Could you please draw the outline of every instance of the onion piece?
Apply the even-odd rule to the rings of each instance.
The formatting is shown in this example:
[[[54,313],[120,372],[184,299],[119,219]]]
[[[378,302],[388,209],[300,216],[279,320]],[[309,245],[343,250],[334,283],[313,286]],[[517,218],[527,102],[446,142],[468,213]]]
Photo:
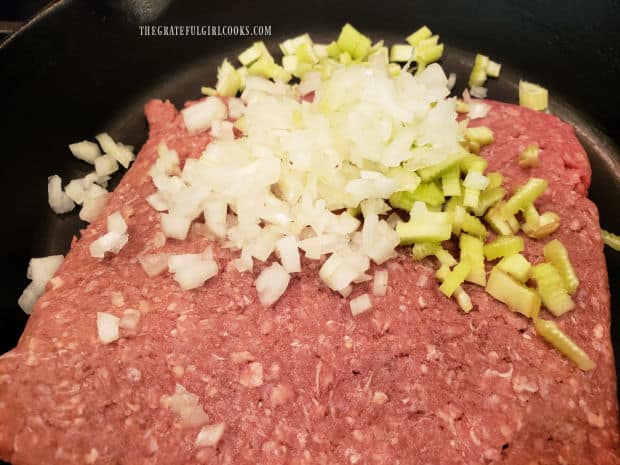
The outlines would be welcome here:
[[[127,231],[127,225],[121,213],[117,211],[108,216],[107,221],[107,228],[109,232],[116,232],[120,234],[125,234]]]
[[[107,190],[104,194],[90,195],[90,191],[84,199],[79,215],[80,219],[87,222],[93,222],[97,218],[104,208],[106,203],[109,196]]]
[[[33,280],[23,291],[18,300],[18,304],[26,314],[30,314],[37,300],[43,293],[47,284],[53,276],[62,263],[64,259],[63,255],[54,255],[40,258],[31,258],[27,271],[27,278]]]
[[[374,296],[385,296],[387,291],[388,283],[388,270],[377,270],[374,275],[372,291]]]
[[[180,240],[185,240],[188,234],[191,223],[191,220],[186,217],[172,213],[168,214],[164,213],[160,215],[162,232],[168,237]]]
[[[94,164],[95,160],[102,154],[97,144],[85,140],[80,142],[70,144],[68,147],[72,154],[77,158],[90,164]]]
[[[279,239],[276,243],[276,250],[284,268],[289,273],[301,272],[301,268],[299,252],[297,242],[294,236],[289,235]]]
[[[62,191],[62,179],[57,175],[53,175],[48,178],[48,202],[53,211],[58,214],[66,213],[70,211],[75,207],[75,203],[73,201],[66,193]]]
[[[92,257],[99,258],[104,258],[106,253],[109,252],[117,255],[123,247],[128,243],[128,235],[114,231],[111,231],[100,237],[91,243],[89,250]]]
[[[209,425],[203,426],[199,432],[195,440],[195,445],[198,447],[215,447],[218,443],[223,435],[225,428],[225,422]]]
[[[138,259],[142,268],[149,278],[155,277],[164,272],[168,267],[168,262],[169,254],[151,254],[140,256]]]
[[[468,118],[471,120],[484,117],[487,115],[491,108],[488,104],[474,100],[470,100],[469,107]]]
[[[372,308],[372,302],[369,295],[365,293],[355,298],[350,301],[350,309],[353,316],[356,316],[368,311]]]
[[[174,274],[174,278],[183,290],[193,289],[201,286],[209,279],[218,273],[218,268],[217,264],[214,260],[210,259],[203,254],[182,254],[169,256],[168,261],[168,268],[170,272]]]
[[[227,107],[219,97],[206,97],[203,101],[186,108],[181,112],[186,128],[190,134],[195,134],[210,128],[214,120],[222,120],[226,119],[228,112]]]
[[[97,312],[97,325],[98,337],[101,343],[108,344],[119,339],[119,331],[120,319],[112,314],[105,312]]]
[[[255,286],[258,294],[259,300],[263,306],[267,307],[278,301],[288,287],[290,281],[290,277],[286,270],[278,263],[274,262],[272,265],[266,268],[260,273],[255,282]]]
[[[112,174],[118,171],[118,164],[117,160],[110,155],[106,154],[99,157],[95,160],[95,169],[98,176],[103,176]]]
[[[124,168],[128,168],[130,163],[135,159],[135,157],[128,147],[121,144],[117,144],[109,134],[105,133],[102,133],[95,136],[101,147],[105,153],[107,155],[115,161],[121,164]],[[94,166],[98,166],[96,162]],[[110,172],[105,174],[111,174]]]

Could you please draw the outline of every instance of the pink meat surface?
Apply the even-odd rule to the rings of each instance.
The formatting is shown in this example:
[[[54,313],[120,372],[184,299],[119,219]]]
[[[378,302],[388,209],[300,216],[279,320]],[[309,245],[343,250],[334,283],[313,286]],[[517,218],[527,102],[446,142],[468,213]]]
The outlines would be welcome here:
[[[476,309],[466,316],[456,305],[438,292],[432,259],[414,263],[406,251],[383,267],[390,273],[386,297],[375,297],[373,310],[352,318],[347,300],[328,290],[318,279],[319,262],[306,262],[302,273],[294,277],[285,295],[271,308],[261,307],[252,282],[264,263],[251,275],[227,266],[232,254],[215,246],[220,273],[198,289],[183,292],[168,273],[148,279],[137,260],[143,254],[199,252],[211,243],[195,230],[188,241],[158,244],[159,219],[144,199],[155,190],[147,173],[163,140],[183,158],[199,156],[210,140],[207,134],[188,136],[178,111],[169,102],[151,101],[145,106],[151,132],[136,161],[114,193],[103,214],[75,241],[52,286],[41,297],[16,348],[0,358],[0,457],[17,465],[54,464],[391,464],[620,464],[615,368],[610,339],[610,301],[597,209],[585,196],[591,178],[588,160],[571,127],[554,117],[510,105],[492,102],[489,116],[473,122],[494,129],[496,142],[483,150],[491,169],[504,173],[509,190],[534,175],[548,178],[551,186],[537,203],[539,211],[554,210],[563,218],[559,230],[551,236],[566,244],[580,280],[575,310],[557,319],[558,324],[588,352],[598,367],[589,373],[580,371],[536,336],[531,324],[473,285],[466,284]],[[105,231],[105,216],[120,209],[129,225],[129,242],[119,255],[99,260],[90,257],[88,245]],[[120,340],[104,346],[97,338],[96,313],[101,310],[120,316],[126,308],[140,309],[141,317],[136,332],[121,331]],[[189,427],[167,401],[178,383],[195,396],[205,414]],[[224,433],[216,446],[197,447],[195,441],[202,424],[226,423]],[[517,153],[534,141],[541,147],[540,166],[527,171],[518,167]],[[527,259],[541,262],[543,241],[526,240]],[[370,283],[357,284],[351,297],[370,291]]]

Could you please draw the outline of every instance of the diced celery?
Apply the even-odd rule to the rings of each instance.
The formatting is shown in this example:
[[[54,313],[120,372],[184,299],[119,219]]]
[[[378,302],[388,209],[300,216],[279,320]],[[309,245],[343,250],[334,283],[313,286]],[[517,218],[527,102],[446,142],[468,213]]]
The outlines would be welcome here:
[[[608,246],[617,251],[620,251],[620,236],[619,236],[604,229],[601,229],[601,233],[604,243]]]
[[[416,62],[426,64],[432,63],[439,60],[443,54],[444,48],[444,44],[428,45],[424,46],[420,45],[414,49],[414,58]]]
[[[503,182],[503,176],[501,173],[495,172],[491,172],[486,174],[486,175],[489,179],[489,184],[488,189],[491,189],[502,186]]]
[[[561,275],[564,286],[570,294],[575,294],[580,282],[572,265],[566,248],[559,240],[555,239],[547,243],[543,248],[543,252],[545,259],[555,267]]]
[[[350,24],[348,22],[342,29],[336,42],[340,50],[349,54],[351,58],[360,60],[366,57],[370,50],[372,43],[370,39],[361,33]]]
[[[300,45],[305,44],[311,47],[313,46],[312,40],[308,33],[306,33],[293,38],[284,41],[279,44],[280,49],[284,55],[294,55]]]
[[[445,202],[443,206],[443,210],[447,212],[453,212],[457,206],[463,207],[462,201],[462,197],[458,196],[455,196],[450,198]]]
[[[505,236],[509,236],[513,234],[511,227],[501,214],[501,209],[503,205],[503,201],[500,201],[486,213],[484,217],[486,221],[493,230],[498,234]]]
[[[500,257],[508,256],[524,251],[524,241],[522,237],[518,236],[500,236],[491,242],[484,245],[484,253],[487,260],[493,260]]]
[[[422,41],[432,36],[431,30],[426,26],[422,26],[417,30],[406,38],[406,41],[410,44],[415,47]]]
[[[461,172],[477,171],[481,173],[487,168],[488,162],[485,158],[477,155],[469,154],[462,159],[460,163]]]
[[[328,53],[327,49],[328,45],[326,44],[313,44],[313,48],[314,52],[319,59],[329,58],[328,57]]]
[[[203,86],[201,88],[201,93],[204,95],[210,96],[214,96],[218,94],[217,90],[215,88]]]
[[[513,234],[517,234],[520,230],[520,225],[518,221],[514,215],[511,215],[506,218],[506,221],[509,226],[510,227]]]
[[[460,171],[459,166],[454,166],[443,173],[441,178],[442,184],[442,189],[444,196],[461,196]]]
[[[486,279],[483,249],[483,242],[479,238],[466,234],[461,234],[459,238],[460,255],[461,259],[466,258],[471,264],[471,270],[465,280],[482,286],[486,285]]]
[[[480,190],[469,188],[464,188],[463,205],[470,208],[475,210],[479,206]]]
[[[355,218],[356,217],[358,217],[362,215],[362,210],[360,206],[358,205],[359,206],[352,208],[354,207],[347,208],[347,213],[349,213],[349,215]]]
[[[478,216],[483,216],[487,210],[501,200],[502,200],[505,195],[506,191],[503,187],[494,187],[492,188],[488,188],[480,193],[479,202],[477,208],[474,209],[474,213]]]
[[[489,128],[485,126],[478,126],[476,127],[469,127],[465,129],[465,138],[471,141],[477,142],[481,146],[488,145],[494,141],[494,136],[493,131]]]
[[[540,111],[546,110],[548,106],[548,93],[547,89],[536,84],[521,80],[519,83],[519,105],[535,110]]]
[[[240,89],[242,92],[245,87],[246,78],[248,75],[248,68],[244,66],[242,66],[236,69],[238,76],[240,80]]]
[[[395,208],[399,208],[408,211],[411,209],[415,201],[421,201],[426,203],[431,206],[439,206],[443,204],[445,200],[442,191],[438,188],[436,184],[431,182],[432,183],[422,183],[413,191],[403,191],[395,192],[390,198],[390,204]]]
[[[403,167],[397,166],[399,167],[393,167],[388,170],[386,176],[391,179],[393,179],[397,183],[400,190],[405,191],[415,191],[420,184],[420,177],[414,172]]]
[[[282,65],[284,69],[290,73],[295,75],[297,74],[298,66],[299,66],[298,59],[295,55],[287,55],[289,56],[284,56],[282,59]]]
[[[452,230],[453,234],[457,235],[461,234],[461,230],[466,217],[468,215],[465,209],[461,205],[457,205],[451,210],[445,209],[452,212]]]
[[[277,65],[276,64],[271,56],[263,56],[257,60],[252,63],[248,68],[248,72],[250,75],[259,76],[267,78],[271,77]]]
[[[395,77],[399,75],[400,74],[402,70],[400,66],[396,63],[390,63],[388,66],[388,73],[390,77]]]
[[[413,46],[406,44],[394,44],[390,49],[389,60],[393,62],[407,62],[413,58]]]
[[[332,41],[327,47],[327,51],[328,57],[334,59],[338,59],[342,51],[338,45],[335,41]]]
[[[252,46],[240,54],[238,58],[242,65],[247,66],[253,63],[263,56],[270,56],[270,55],[263,41],[258,42],[254,42]]]
[[[510,310],[519,312],[528,317],[535,315],[539,312],[541,302],[540,298],[536,292],[528,287],[520,283],[496,267],[494,267],[489,275],[485,290],[491,296],[507,305]]]
[[[524,185],[520,186],[512,196],[507,200],[502,209],[502,215],[506,218],[517,213],[518,211],[522,210],[532,203],[546,190],[548,183],[545,179],[537,178],[530,178]]]
[[[534,326],[537,333],[539,335],[568,358],[580,369],[586,371],[594,369],[596,365],[577,343],[571,339],[559,328],[555,322],[548,320],[539,319],[534,320]]]
[[[469,87],[479,86],[483,86],[487,78],[487,68],[489,61],[488,56],[477,54],[475,58],[474,65],[471,72],[468,83]]]
[[[442,248],[437,249],[434,254],[439,261],[442,265],[446,265],[450,267],[451,267],[457,264],[457,262],[455,258],[446,250]]]
[[[459,306],[465,313],[469,313],[473,309],[473,305],[469,294],[465,291],[460,286],[454,291],[454,296]]]
[[[296,49],[295,55],[300,63],[314,64],[318,62],[318,58],[314,52],[311,44],[303,43]]]
[[[226,58],[218,68],[216,90],[219,95],[232,97],[236,95],[239,90],[240,84],[240,79],[236,70]]]
[[[551,263],[542,263],[532,267],[531,272],[532,279],[536,280],[538,292],[544,304],[551,313],[557,317],[575,308],[574,303],[564,287],[562,278],[558,270]]]
[[[422,260],[422,259],[435,254],[435,252],[439,250],[442,246],[437,242],[419,242],[414,245],[412,249],[412,255],[414,260]]]
[[[488,232],[483,223],[476,217],[466,212],[465,213],[461,226],[462,230],[468,233],[478,237],[484,239],[488,236]]]
[[[528,280],[530,275],[531,265],[527,259],[522,254],[514,254],[503,258],[497,263],[497,268],[509,274],[520,282],[524,283]]]
[[[422,179],[422,180],[427,182],[439,178],[441,175],[455,167],[458,167],[461,161],[465,158],[466,154],[460,154],[456,155],[450,156],[444,160],[434,165],[417,170],[417,172]]]
[[[460,99],[459,98],[456,102],[456,111],[459,113],[468,113],[470,109],[468,104],[464,101]]]
[[[498,63],[491,60],[490,59],[486,67],[486,73],[489,77],[498,78],[500,74],[501,68],[501,64]]]
[[[444,281],[449,274],[451,270],[449,266],[442,264],[435,274],[436,278],[442,282]]]
[[[397,224],[396,231],[400,239],[401,243],[405,245],[420,242],[439,242],[450,239],[451,233],[451,224],[437,224],[422,222],[410,222],[401,222]]]
[[[521,168],[528,168],[537,166],[539,162],[539,148],[537,144],[532,144],[527,147],[519,153],[519,159],[518,163]]]
[[[343,65],[348,65],[352,63],[353,59],[350,54],[351,53],[344,51],[346,52],[342,52],[339,56],[339,62]]]
[[[450,272],[445,278],[439,289],[442,293],[448,297],[451,297],[457,288],[464,282],[466,277],[471,273],[472,266],[468,259],[462,259]]]

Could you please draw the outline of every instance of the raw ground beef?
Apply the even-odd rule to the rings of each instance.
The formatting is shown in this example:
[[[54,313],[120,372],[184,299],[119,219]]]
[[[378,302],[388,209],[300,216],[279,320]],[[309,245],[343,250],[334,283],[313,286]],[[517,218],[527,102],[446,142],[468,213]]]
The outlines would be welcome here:
[[[555,210],[563,220],[553,237],[566,244],[582,285],[575,296],[576,309],[557,320],[559,325],[580,344],[598,365],[592,372],[582,372],[535,335],[531,324],[472,285],[465,285],[476,307],[468,316],[438,292],[432,259],[414,263],[406,252],[384,266],[389,272],[389,286],[386,297],[375,297],[373,310],[352,318],[347,300],[328,290],[318,279],[318,262],[308,262],[275,307],[264,309],[258,302],[251,275],[227,267],[229,252],[215,248],[220,273],[197,290],[182,291],[168,273],[148,279],[136,259],[143,253],[201,252],[210,242],[194,231],[189,241],[160,243],[158,216],[144,200],[154,189],[147,172],[156,157],[156,145],[163,140],[183,158],[199,156],[209,141],[209,135],[188,136],[178,112],[169,102],[153,101],[145,105],[151,135],[99,219],[83,231],[58,272],[56,283],[41,297],[17,347],[0,358],[0,457],[17,465],[62,464],[375,464],[592,464],[620,464],[615,371],[611,345],[609,291],[596,207],[585,197],[591,176],[587,158],[569,126],[548,115],[492,101],[490,115],[473,123],[492,127],[497,142],[482,150],[492,169],[504,173],[509,190],[534,175],[549,178],[550,188],[537,203],[540,211]],[[119,255],[96,261],[89,254],[89,244],[105,231],[105,216],[120,209],[128,223],[130,240]],[[127,307],[142,312],[136,332],[121,331],[121,339],[105,346],[97,340],[96,313],[101,310],[120,316]],[[177,383],[195,396],[205,413],[191,427],[185,426],[169,402]],[[218,446],[197,447],[194,442],[202,424],[226,423]],[[527,171],[518,168],[517,153],[534,141],[541,147],[540,166]],[[526,239],[527,259],[540,263],[543,243]],[[351,298],[370,290],[370,283],[357,284]]]

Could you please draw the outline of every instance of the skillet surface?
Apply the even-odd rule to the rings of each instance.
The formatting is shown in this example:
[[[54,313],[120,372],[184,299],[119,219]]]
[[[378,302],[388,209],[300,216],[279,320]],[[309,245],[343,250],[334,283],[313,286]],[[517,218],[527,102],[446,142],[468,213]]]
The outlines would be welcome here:
[[[216,67],[225,56],[233,57],[253,40],[265,40],[273,52],[282,38],[309,31],[317,41],[332,40],[347,20],[375,39],[383,38],[389,43],[400,41],[419,25],[428,24],[448,46],[443,63],[445,69],[458,75],[456,93],[463,90],[476,52],[484,52],[503,64],[501,79],[488,82],[489,98],[515,103],[517,99],[517,84],[520,77],[544,84],[551,90],[551,112],[574,124],[593,166],[593,183],[589,194],[599,207],[603,227],[618,232],[620,228],[617,206],[620,202],[620,120],[620,100],[609,78],[620,72],[619,51],[612,46],[620,43],[620,6],[611,0],[585,6],[577,2],[564,2],[561,12],[537,1],[415,2],[397,1],[378,7],[375,1],[347,1],[334,4],[325,0],[313,0],[293,5],[243,0],[227,5],[201,1],[143,0],[113,1],[114,7],[84,0],[64,0],[47,10],[0,47],[0,99],[4,120],[0,128],[2,156],[2,226],[0,230],[2,262],[7,271],[0,287],[0,354],[14,347],[27,320],[16,301],[26,284],[25,274],[29,257],[66,253],[72,236],[83,226],[75,212],[56,217],[47,206],[46,176],[56,173],[67,179],[87,173],[89,167],[72,158],[66,144],[90,138],[102,130],[109,131],[117,140],[140,147],[148,133],[141,106],[151,97],[171,99],[178,107],[186,100],[199,97],[199,86],[214,83]],[[271,25],[272,37],[141,37],[138,24],[201,25]],[[620,253],[607,249],[606,253],[612,296],[612,334],[616,356],[616,367],[620,368]]]

